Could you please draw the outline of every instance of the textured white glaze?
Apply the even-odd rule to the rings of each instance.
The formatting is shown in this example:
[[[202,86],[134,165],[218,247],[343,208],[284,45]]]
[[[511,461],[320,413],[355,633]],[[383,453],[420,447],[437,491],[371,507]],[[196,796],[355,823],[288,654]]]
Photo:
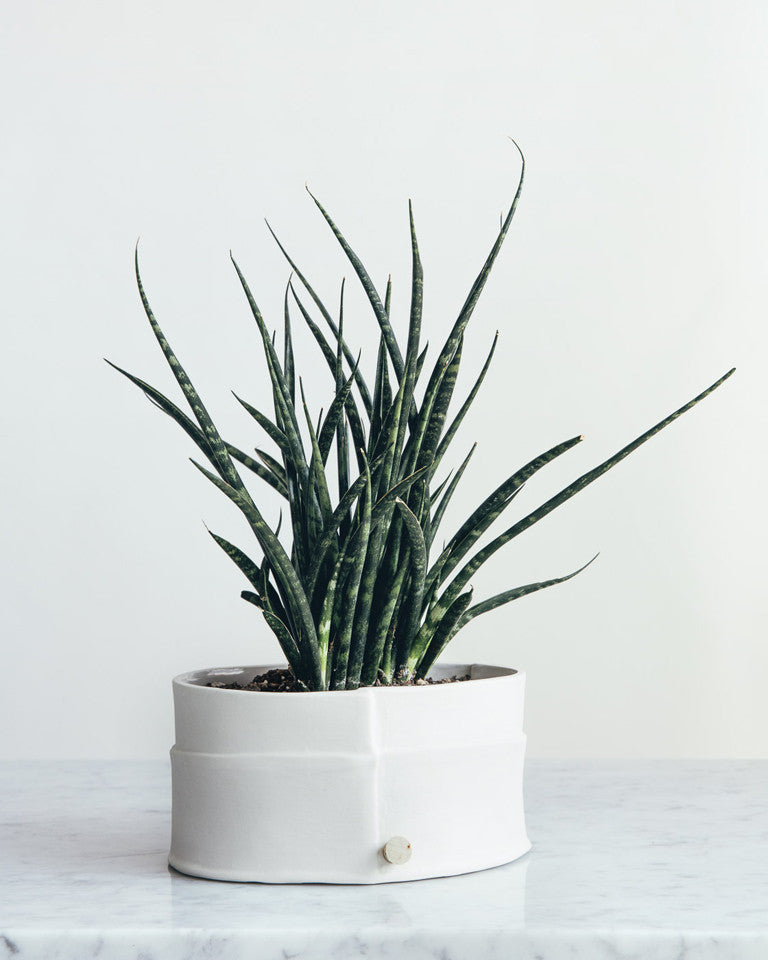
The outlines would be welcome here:
[[[768,955],[768,761],[531,761],[527,767],[526,800],[533,851],[515,864],[455,878],[376,886],[279,886],[225,883],[187,878],[169,870],[166,862],[170,823],[170,775],[166,762],[0,763],[0,955],[26,960],[316,960],[372,960],[764,960]]]

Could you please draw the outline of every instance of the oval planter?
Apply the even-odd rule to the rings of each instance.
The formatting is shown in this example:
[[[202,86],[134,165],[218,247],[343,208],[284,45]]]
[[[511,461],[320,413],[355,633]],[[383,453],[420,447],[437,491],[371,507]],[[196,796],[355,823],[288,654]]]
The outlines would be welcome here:
[[[522,783],[525,737],[523,730],[524,674],[501,666],[446,664],[434,669],[433,677],[471,674],[471,681],[429,686],[381,687],[336,692],[270,693],[207,687],[208,681],[247,681],[271,667],[261,666],[208,669],[180,675],[173,682],[177,742],[172,749],[173,811],[170,865],[185,874],[230,881],[358,883],[365,884],[448,876],[493,867],[518,858],[530,849],[524,821]]]

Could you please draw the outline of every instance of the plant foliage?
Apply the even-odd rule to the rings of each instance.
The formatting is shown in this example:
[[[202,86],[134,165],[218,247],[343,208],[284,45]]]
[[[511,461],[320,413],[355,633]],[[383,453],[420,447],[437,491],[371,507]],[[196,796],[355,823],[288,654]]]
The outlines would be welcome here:
[[[232,261],[262,341],[272,391],[273,411],[268,414],[237,398],[273,445],[273,453],[255,448],[255,458],[224,440],[156,320],[145,293],[136,256],[136,278],[145,313],[191,412],[191,417],[148,383],[115,366],[188,434],[207,463],[194,465],[241,510],[260,548],[260,563],[217,534],[210,534],[250,583],[241,597],[259,608],[275,635],[296,678],[309,690],[341,690],[426,676],[453,636],[475,617],[525,595],[564,582],[580,572],[519,586],[474,603],[471,582],[475,573],[499,549],[599,477],[722,384],[734,370],[478,549],[477,544],[535,473],[579,443],[582,437],[565,440],[521,467],[485,498],[431,562],[436,534],[475,447],[452,475],[435,486],[435,475],[490,366],[496,338],[469,394],[453,417],[449,417],[467,327],[514,216],[521,193],[525,164],[523,157],[517,190],[489,253],[428,375],[424,375],[426,349],[421,344],[423,275],[412,210],[409,203],[412,274],[407,343],[401,347],[390,320],[391,280],[382,299],[365,267],[318,199],[312,198],[347,257],[364,290],[381,333],[373,385],[366,381],[344,333],[343,288],[337,320],[275,236],[293,274],[285,293],[283,346],[280,354],[237,262]],[[315,339],[333,380],[334,394],[326,413],[313,422],[296,372],[291,329],[291,311],[300,315]],[[243,478],[241,468],[268,484],[283,497],[292,539],[289,551],[265,519]]]

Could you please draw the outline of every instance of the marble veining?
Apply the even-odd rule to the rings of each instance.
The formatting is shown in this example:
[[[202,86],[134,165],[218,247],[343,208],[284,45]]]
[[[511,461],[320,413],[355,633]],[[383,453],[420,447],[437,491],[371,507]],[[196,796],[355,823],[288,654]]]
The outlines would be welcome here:
[[[768,960],[768,761],[530,761],[526,768],[526,803],[533,850],[519,862],[462,877],[377,886],[277,886],[213,882],[180,876],[166,866],[170,818],[169,768],[165,762],[108,762],[4,762],[0,768],[0,957],[33,960],[390,960]]]

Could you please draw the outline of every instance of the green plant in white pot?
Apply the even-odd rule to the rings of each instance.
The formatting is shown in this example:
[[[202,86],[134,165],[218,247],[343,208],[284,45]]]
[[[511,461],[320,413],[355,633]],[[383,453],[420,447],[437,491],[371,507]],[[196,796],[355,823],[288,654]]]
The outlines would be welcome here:
[[[274,405],[269,414],[237,398],[261,430],[255,457],[224,440],[154,317],[135,263],[143,308],[191,412],[187,413],[147,382],[119,369],[191,437],[206,462],[194,464],[242,513],[256,543],[246,549],[211,534],[249,582],[241,596],[260,610],[282,649],[287,666],[214,668],[174,680],[177,734],[173,757],[174,813],[171,864],[188,873],[234,880],[374,882],[453,874],[506,862],[528,850],[521,797],[523,675],[517,671],[477,665],[435,665],[456,632],[474,618],[518,598],[569,579],[585,568],[476,600],[471,578],[499,549],[583,489],[721,385],[731,372],[480,547],[477,542],[507,510],[528,479],[583,438],[569,438],[522,466],[484,499],[438,551],[432,550],[447,506],[454,496],[473,450],[447,475],[444,457],[490,366],[496,339],[468,395],[453,410],[454,390],[469,322],[513,218],[523,183],[522,171],[518,189],[490,252],[436,358],[428,364],[422,342],[423,273],[411,210],[412,273],[407,342],[400,344],[390,318],[390,281],[381,297],[366,269],[322,205],[314,200],[362,284],[381,334],[374,376],[367,379],[344,334],[343,289],[338,314],[333,314],[280,243],[293,274],[286,291],[283,342],[279,350],[239,267],[233,262],[263,344]],[[308,325],[328,366],[333,387],[326,413],[310,412],[297,371],[291,335],[292,312]],[[265,519],[250,481],[266,483],[283,497],[283,536]]]

